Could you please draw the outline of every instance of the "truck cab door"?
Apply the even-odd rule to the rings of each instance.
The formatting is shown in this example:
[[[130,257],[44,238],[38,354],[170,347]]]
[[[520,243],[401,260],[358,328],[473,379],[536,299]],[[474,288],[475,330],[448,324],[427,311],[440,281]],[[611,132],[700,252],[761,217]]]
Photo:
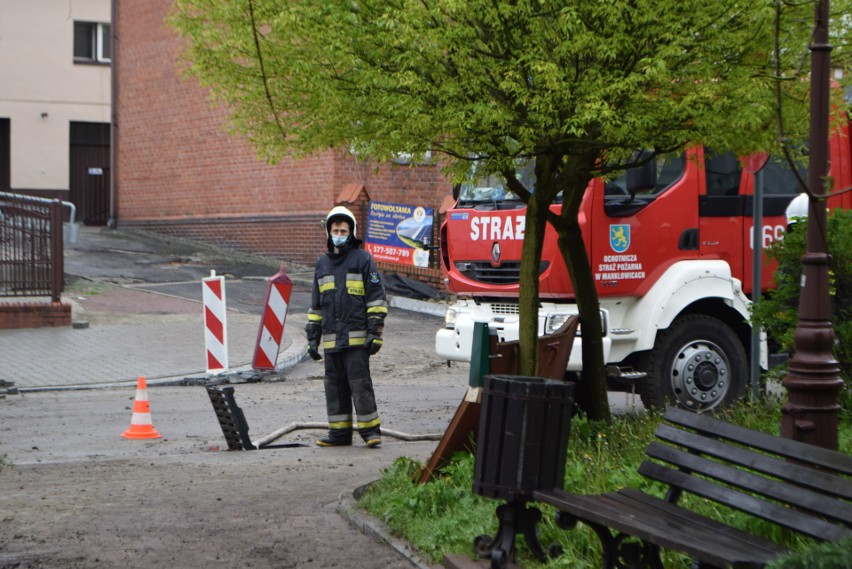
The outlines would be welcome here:
[[[694,149],[684,153],[660,155],[647,160],[642,156],[637,156],[638,165],[609,180],[595,180],[595,204],[591,229],[591,263],[599,296],[639,296],[645,293],[668,267],[677,261],[697,257],[699,168],[694,156]]]
[[[726,261],[730,267],[732,276],[742,280],[744,271],[743,256],[743,242],[745,227],[744,218],[746,206],[746,198],[743,194],[743,171],[738,157],[732,153],[717,153],[708,148],[702,148],[700,152],[703,164],[701,179],[702,189],[699,199],[699,258]]]

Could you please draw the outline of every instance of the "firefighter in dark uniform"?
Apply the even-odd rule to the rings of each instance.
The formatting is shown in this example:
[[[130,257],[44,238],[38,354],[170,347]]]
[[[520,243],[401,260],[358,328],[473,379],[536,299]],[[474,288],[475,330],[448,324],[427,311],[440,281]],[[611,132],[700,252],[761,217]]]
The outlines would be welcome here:
[[[352,445],[353,428],[357,428],[359,434],[369,448],[378,447],[381,443],[380,419],[377,411],[368,358],[378,352],[382,345],[382,332],[387,310],[385,291],[371,255],[358,247],[363,243],[356,236],[356,218],[347,208],[339,206],[332,209],[325,218],[328,251],[317,260],[312,289],[312,297],[306,328],[308,352],[314,360],[321,360],[318,346],[322,345],[325,358],[325,372],[324,383],[329,429],[327,436],[316,441],[320,447]],[[357,421],[353,423],[353,403]]]

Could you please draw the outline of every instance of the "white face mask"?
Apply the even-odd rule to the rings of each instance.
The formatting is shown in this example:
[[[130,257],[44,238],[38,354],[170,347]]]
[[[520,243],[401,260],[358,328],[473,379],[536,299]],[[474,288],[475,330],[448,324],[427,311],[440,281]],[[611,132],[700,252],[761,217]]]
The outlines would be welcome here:
[[[335,236],[331,236],[332,242],[334,246],[338,248],[343,246],[344,245],[345,245],[349,238],[349,236],[339,236],[333,235]]]

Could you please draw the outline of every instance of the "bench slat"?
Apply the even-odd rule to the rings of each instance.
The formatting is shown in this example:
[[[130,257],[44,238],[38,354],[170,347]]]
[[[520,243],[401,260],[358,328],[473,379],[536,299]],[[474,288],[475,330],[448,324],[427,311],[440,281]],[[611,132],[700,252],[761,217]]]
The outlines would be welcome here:
[[[575,502],[553,503],[561,510],[598,524],[636,537],[664,548],[675,548],[703,561],[719,566],[750,561],[773,558],[778,553],[753,547],[747,542],[726,538],[720,542],[717,538],[720,534],[714,532],[712,527],[705,524],[706,519],[700,519],[697,523],[686,521],[683,516],[662,514],[653,507],[630,501],[618,492],[596,496],[571,497]],[[689,512],[684,509],[683,514],[688,516]]]
[[[826,495],[766,477],[719,462],[710,460],[654,441],[646,450],[647,455],[686,470],[691,474],[701,474],[732,486],[776,500],[800,509],[816,512],[836,522],[844,523],[848,526],[852,526],[852,506]],[[741,448],[731,449],[741,454],[756,454]],[[742,510],[758,515],[760,514],[746,509],[750,502],[744,502]],[[769,457],[756,455],[755,461],[758,462]],[[771,519],[776,523],[782,524],[782,520]],[[789,511],[785,511],[784,518],[789,517]]]
[[[637,502],[641,502],[660,510],[680,515],[690,523],[707,529],[715,534],[719,534],[725,540],[734,540],[744,543],[751,548],[757,548],[776,553],[787,550],[786,546],[781,545],[762,537],[754,535],[726,524],[701,515],[657,497],[632,488],[622,488],[619,493],[626,496]]]
[[[834,525],[809,515],[719,485],[707,480],[695,478],[683,472],[666,467],[650,461],[644,461],[638,470],[642,475],[665,483],[669,485],[748,513],[815,538],[827,541],[835,541],[852,535],[852,530]]]
[[[673,407],[666,409],[664,417],[666,421],[696,430],[708,436],[725,439],[777,454],[787,458],[825,468],[847,475],[852,476],[852,456],[809,444],[756,431],[735,425],[700,414]]]
[[[757,536],[715,520],[698,514],[662,499],[631,488],[622,488],[618,493],[632,500],[668,514],[677,518],[682,527],[693,526],[698,534],[697,538],[706,541],[708,534],[713,534],[714,540],[722,544],[730,544],[743,549],[747,554],[739,554],[742,559],[755,558],[770,559],[787,552],[788,548],[763,537]],[[719,547],[711,543],[711,547]]]
[[[697,559],[718,566],[731,566],[735,564],[764,564],[787,551],[784,547],[695,514],[677,506],[649,496],[644,496],[639,500],[629,493],[622,492],[599,495],[576,495],[556,489],[548,492],[535,492],[536,499],[549,504],[582,520],[608,527],[662,547],[680,550]]]
[[[791,484],[816,490],[824,494],[829,494],[852,501],[852,479],[844,478],[826,471],[821,471],[807,466],[803,466],[790,461],[751,451],[745,448],[733,446],[725,442],[661,423],[655,434],[659,439],[697,451],[701,454],[716,457],[781,479]]]

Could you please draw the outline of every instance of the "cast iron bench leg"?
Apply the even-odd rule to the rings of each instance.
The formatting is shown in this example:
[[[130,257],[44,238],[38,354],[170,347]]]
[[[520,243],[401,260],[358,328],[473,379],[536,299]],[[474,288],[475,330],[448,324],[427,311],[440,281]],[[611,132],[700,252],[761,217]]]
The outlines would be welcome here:
[[[584,523],[594,530],[598,537],[602,547],[602,569],[664,569],[660,556],[659,547],[625,534],[619,533],[615,535],[605,526],[584,521]],[[573,529],[576,525],[578,520],[566,512],[557,512],[557,525],[564,530]]]
[[[537,508],[529,506],[523,501],[510,501],[497,507],[497,515],[499,522],[498,531],[493,539],[485,535],[478,536],[474,541],[474,548],[477,555],[481,558],[491,558],[491,569],[503,569],[515,553],[515,536],[521,532],[524,536],[530,551],[540,560],[545,561],[547,556],[538,538],[536,527],[541,518],[541,512]]]

